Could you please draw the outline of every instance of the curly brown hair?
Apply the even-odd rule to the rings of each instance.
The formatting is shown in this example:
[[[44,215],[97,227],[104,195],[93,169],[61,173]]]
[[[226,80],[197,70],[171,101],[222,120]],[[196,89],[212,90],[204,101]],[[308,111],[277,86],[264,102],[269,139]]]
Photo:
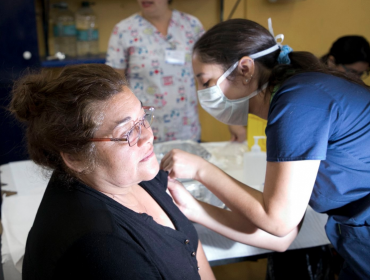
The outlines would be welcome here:
[[[14,85],[12,92],[12,98],[9,109],[17,119],[26,124],[26,135],[29,154],[33,161],[45,168],[60,171],[69,175],[76,175],[65,164],[61,156],[61,152],[77,156],[84,159],[86,163],[86,171],[94,170],[95,164],[95,145],[88,139],[93,137],[94,133],[98,128],[102,118],[101,112],[108,100],[113,96],[123,91],[127,84],[126,80],[111,67],[103,64],[87,64],[66,67],[57,77],[52,77],[51,73],[44,70],[38,73],[30,73],[19,79]]]

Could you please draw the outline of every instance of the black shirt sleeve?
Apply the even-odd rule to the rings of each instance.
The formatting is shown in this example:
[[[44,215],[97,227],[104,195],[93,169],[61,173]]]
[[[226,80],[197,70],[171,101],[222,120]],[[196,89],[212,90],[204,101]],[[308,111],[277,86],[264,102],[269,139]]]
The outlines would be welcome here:
[[[58,262],[52,279],[87,279],[91,280],[106,279],[114,280],[131,279],[143,279],[147,280],[156,279],[162,279],[161,275],[142,247],[135,243],[132,239],[128,240],[109,234],[101,234],[96,233],[89,234],[81,238],[72,245]]]

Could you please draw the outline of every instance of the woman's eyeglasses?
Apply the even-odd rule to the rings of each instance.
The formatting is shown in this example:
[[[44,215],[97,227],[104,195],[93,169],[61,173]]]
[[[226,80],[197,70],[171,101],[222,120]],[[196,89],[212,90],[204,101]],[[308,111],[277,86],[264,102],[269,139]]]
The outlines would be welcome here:
[[[341,64],[341,65],[347,73],[357,76],[357,77],[362,79],[362,80],[366,79],[369,75],[369,70],[368,70],[361,72],[358,71],[347,67],[345,65]]]
[[[124,137],[116,138],[92,138],[88,140],[92,142],[114,141],[121,142],[121,141],[126,142],[128,142],[129,146],[131,147],[135,145],[138,141],[140,139],[141,133],[141,126],[143,126],[148,129],[151,125],[153,121],[154,117],[153,113],[155,109],[153,108],[155,107],[146,106],[141,107],[145,110],[146,110],[145,114],[142,119],[136,122]]]

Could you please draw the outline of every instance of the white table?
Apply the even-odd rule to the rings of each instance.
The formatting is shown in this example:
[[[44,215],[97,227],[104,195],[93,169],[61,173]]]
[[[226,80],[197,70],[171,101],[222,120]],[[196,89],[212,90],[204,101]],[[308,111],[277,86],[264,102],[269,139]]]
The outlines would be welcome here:
[[[0,166],[1,174],[1,182],[8,184],[2,188],[5,190],[17,191],[17,194],[3,198],[2,213],[2,221],[4,229],[2,237],[2,254],[5,279],[9,279],[16,280],[21,279],[21,268],[26,240],[28,232],[33,222],[37,210],[48,181],[47,175],[31,161],[21,161],[7,164]],[[271,251],[250,246],[235,242],[216,233],[198,224],[194,224],[204,248],[207,258],[212,265],[219,265],[239,261],[248,257],[262,255],[271,252]],[[317,213],[308,207],[304,223],[298,236],[289,249],[298,249],[325,245],[330,243],[325,234],[324,227],[327,219],[327,215]],[[230,147],[228,143],[209,143],[201,144],[212,153],[212,157],[210,161],[216,163],[232,176],[241,181],[243,181],[242,167],[239,156],[228,156],[227,160],[216,151],[228,152]],[[231,147],[232,152],[235,147]]]

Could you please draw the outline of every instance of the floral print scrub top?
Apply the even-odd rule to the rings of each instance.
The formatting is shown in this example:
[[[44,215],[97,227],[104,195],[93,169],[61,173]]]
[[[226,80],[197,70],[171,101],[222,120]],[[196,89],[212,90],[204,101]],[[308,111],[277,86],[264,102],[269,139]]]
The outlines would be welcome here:
[[[116,69],[126,69],[126,75],[131,89],[143,104],[155,107],[155,121],[152,125],[155,142],[175,140],[200,140],[200,127],[198,113],[198,106],[194,76],[191,63],[191,54],[195,41],[205,32],[199,19],[173,9],[171,19],[168,29],[167,36],[163,36],[151,23],[138,14],[134,14],[118,23],[114,28],[109,41],[106,64]]]

